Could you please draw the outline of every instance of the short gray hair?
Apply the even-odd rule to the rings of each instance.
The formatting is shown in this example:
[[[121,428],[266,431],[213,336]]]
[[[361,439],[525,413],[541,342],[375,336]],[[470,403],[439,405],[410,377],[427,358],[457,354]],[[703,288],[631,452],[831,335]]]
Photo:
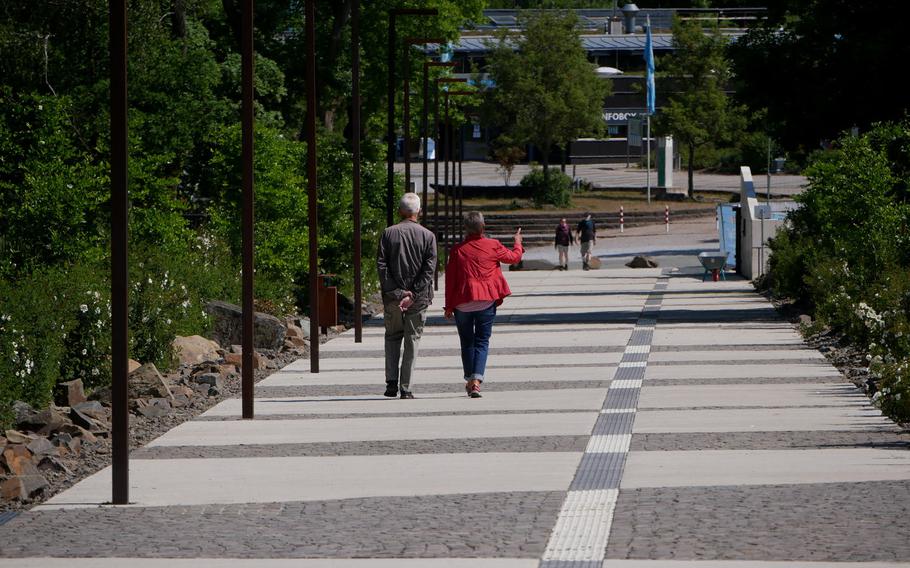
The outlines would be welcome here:
[[[412,215],[418,214],[421,209],[421,198],[415,193],[405,193],[401,198],[399,204],[399,211],[406,212]]]
[[[485,225],[484,218],[481,212],[477,211],[470,211],[464,215],[464,226],[468,234],[478,234],[482,233]]]

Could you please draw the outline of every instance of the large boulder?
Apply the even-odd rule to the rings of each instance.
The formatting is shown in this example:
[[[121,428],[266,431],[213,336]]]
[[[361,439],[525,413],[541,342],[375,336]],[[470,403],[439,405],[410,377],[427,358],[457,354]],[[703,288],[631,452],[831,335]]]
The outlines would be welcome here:
[[[152,397],[172,399],[172,395],[169,386],[158,371],[154,364],[148,362],[129,375],[129,398],[132,399]]]
[[[220,346],[217,342],[198,335],[184,337],[178,336],[173,340],[172,345],[177,355],[179,362],[186,365],[193,365],[207,361],[217,361],[220,357],[218,351]]]
[[[242,343],[242,309],[236,305],[221,301],[212,301],[205,305],[205,310],[213,318],[213,337],[223,348]],[[254,312],[254,332],[253,337],[254,347],[262,349],[280,350],[284,342],[286,331],[285,323],[276,317],[260,312]]]
[[[83,381],[79,379],[69,381],[60,383],[60,402],[70,407],[88,401],[84,391]]]
[[[633,260],[626,264],[627,267],[634,268],[655,268],[659,266],[657,262],[650,257],[638,255],[640,256],[634,256]]]

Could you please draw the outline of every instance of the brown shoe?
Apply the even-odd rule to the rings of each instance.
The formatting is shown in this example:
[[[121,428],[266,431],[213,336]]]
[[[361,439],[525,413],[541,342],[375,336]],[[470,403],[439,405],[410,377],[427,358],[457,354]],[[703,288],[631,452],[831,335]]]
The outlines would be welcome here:
[[[481,392],[480,394],[481,386],[481,382],[477,379],[473,379],[467,383],[466,389],[470,398],[481,398]]]

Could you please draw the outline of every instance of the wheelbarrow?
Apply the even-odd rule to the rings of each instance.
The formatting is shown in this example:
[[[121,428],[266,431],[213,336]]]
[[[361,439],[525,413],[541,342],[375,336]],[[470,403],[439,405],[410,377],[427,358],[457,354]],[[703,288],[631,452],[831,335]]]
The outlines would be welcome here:
[[[728,255],[724,252],[702,252],[697,256],[704,269],[703,278],[704,282],[710,273],[714,282],[721,280],[726,280],[724,271],[727,261]]]

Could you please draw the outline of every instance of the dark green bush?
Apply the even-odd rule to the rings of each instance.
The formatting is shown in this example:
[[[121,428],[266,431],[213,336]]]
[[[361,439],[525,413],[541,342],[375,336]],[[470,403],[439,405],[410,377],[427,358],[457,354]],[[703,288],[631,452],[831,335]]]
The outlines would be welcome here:
[[[567,207],[571,205],[572,187],[572,178],[560,171],[550,168],[548,174],[543,169],[534,168],[522,178],[520,185],[525,188],[530,188],[533,200],[536,206],[552,205],[558,207]]]
[[[910,230],[910,207],[903,196],[910,176],[910,120],[902,123],[882,125],[859,137],[846,136],[840,139],[835,150],[817,155],[806,171],[811,185],[797,198],[802,206],[788,217],[788,225],[771,243],[770,271],[767,281],[776,294],[793,298],[813,307],[817,319],[841,332],[859,348],[869,353],[872,372],[880,378],[882,387],[875,399],[886,412],[901,420],[910,420],[910,321]]]

